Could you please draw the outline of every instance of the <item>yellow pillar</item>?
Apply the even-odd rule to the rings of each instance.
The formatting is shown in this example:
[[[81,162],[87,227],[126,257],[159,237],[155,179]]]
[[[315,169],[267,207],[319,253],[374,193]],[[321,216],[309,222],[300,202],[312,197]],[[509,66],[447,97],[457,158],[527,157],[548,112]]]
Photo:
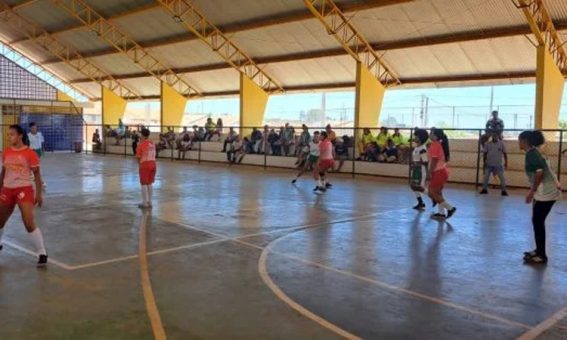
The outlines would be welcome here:
[[[177,127],[181,125],[185,111],[186,106],[187,102],[187,98],[183,96],[176,91],[170,86],[162,81],[161,84],[161,108],[160,106],[161,114],[161,121],[162,131],[166,131],[169,126]]]
[[[58,90],[57,91],[56,96],[56,100],[59,101],[73,101],[73,99],[71,97],[64,93]]]
[[[118,120],[122,118],[124,115],[127,103],[123,98],[117,95],[110,90],[105,87],[102,87],[102,121],[103,125],[110,125],[114,127],[118,125]]]
[[[556,65],[555,61],[545,46],[537,46],[537,59],[536,88],[535,129],[557,129],[565,81],[560,69]]]
[[[379,123],[380,114],[385,92],[385,88],[373,74],[361,63],[357,61],[356,72],[356,82],[355,105],[355,128],[362,128],[367,127],[372,128],[376,128]]]
[[[266,92],[245,75],[241,74],[240,81],[240,126],[248,127],[245,129],[241,129],[240,135],[244,137],[251,133],[251,127],[260,127],[263,123],[265,111],[269,96]]]

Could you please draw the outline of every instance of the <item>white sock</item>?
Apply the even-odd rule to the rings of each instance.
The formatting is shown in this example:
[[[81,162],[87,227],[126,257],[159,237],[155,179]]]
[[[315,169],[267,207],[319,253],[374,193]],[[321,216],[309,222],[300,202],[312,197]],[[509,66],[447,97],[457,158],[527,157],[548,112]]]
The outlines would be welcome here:
[[[145,205],[148,203],[148,192],[146,184],[141,186],[142,200],[142,204]]]
[[[445,215],[446,212],[445,209],[442,204],[438,204],[438,213],[444,215]]]
[[[0,231],[0,245],[2,244],[2,240],[4,229],[5,228],[1,228]]]
[[[324,177],[321,179],[322,187],[326,186],[326,178]]]
[[[418,198],[422,198],[422,193],[417,191],[414,191],[414,193],[417,199]]]
[[[443,207],[448,210],[449,210],[453,209],[453,205],[452,207],[449,203],[446,202],[448,201],[445,201],[439,205]]]
[[[323,181],[320,179],[317,180],[317,184],[319,187],[323,187]]]
[[[29,233],[31,237],[38,254],[39,255],[47,255],[46,250],[45,248],[42,234],[39,228],[36,228],[33,232]]]
[[[152,202],[153,191],[153,187],[152,185],[148,185],[147,188],[147,196],[148,202],[151,206]]]

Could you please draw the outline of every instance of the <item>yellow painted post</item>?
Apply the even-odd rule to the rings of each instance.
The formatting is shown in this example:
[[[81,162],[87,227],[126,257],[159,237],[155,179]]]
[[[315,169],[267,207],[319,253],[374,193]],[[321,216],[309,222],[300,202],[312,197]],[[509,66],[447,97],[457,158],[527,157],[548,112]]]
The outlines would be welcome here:
[[[103,126],[106,125],[116,126],[118,124],[118,120],[122,118],[124,115],[127,103],[125,100],[105,87],[102,87],[102,122]]]
[[[560,69],[557,66],[552,56],[548,51],[546,46],[542,45],[537,47],[537,61],[536,86],[535,129],[557,129],[565,81]]]
[[[59,101],[73,101],[73,99],[71,97],[64,93],[58,90],[57,91],[56,96],[56,100]]]
[[[381,109],[385,92],[385,88],[373,74],[361,62],[357,62],[356,71],[356,82],[355,105],[355,128],[366,128],[364,127],[374,128],[378,127]],[[358,135],[360,136],[362,132],[358,130]]]
[[[166,131],[168,126],[181,126],[187,102],[187,98],[176,91],[170,86],[162,81],[161,84],[161,104],[160,108],[161,112],[161,127],[162,131]]]
[[[266,92],[246,76],[241,73],[240,82],[240,126],[248,127],[245,129],[241,129],[240,134],[242,137],[247,136],[251,133],[251,127],[260,127],[263,123],[265,111],[269,96]]]

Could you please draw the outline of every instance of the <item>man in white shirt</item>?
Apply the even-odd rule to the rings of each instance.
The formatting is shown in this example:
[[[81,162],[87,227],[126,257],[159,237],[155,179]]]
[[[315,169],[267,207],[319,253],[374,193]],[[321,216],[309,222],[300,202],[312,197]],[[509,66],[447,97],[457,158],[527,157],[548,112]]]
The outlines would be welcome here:
[[[43,145],[45,141],[43,136],[41,132],[39,132],[37,126],[35,122],[31,122],[30,124],[29,122],[29,127],[30,133],[29,131],[27,135],[29,140],[29,147],[37,153],[38,157],[42,158],[43,152]],[[43,190],[46,190],[46,186],[45,182],[42,182],[43,186]]]
[[[29,147],[37,153],[38,157],[42,158],[43,152],[43,145],[45,141],[43,136],[41,132],[39,132],[37,126],[35,122],[31,122],[29,125],[30,132],[28,134],[28,138],[30,143]]]

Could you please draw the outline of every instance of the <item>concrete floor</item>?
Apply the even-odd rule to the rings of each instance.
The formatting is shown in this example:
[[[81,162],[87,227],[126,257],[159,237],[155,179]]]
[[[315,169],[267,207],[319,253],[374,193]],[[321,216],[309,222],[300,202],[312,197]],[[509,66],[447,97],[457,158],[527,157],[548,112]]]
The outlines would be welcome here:
[[[470,187],[452,187],[446,194],[459,209],[451,224],[431,221],[428,213],[417,214],[409,208],[415,200],[402,181],[371,178],[334,177],[335,188],[323,195],[312,194],[313,180],[305,178],[291,186],[292,172],[254,168],[172,163],[160,162],[155,192],[155,206],[146,226],[148,269],[153,293],[166,335],[172,339],[329,339],[346,337],[376,339],[513,339],[529,331],[526,338],[563,339],[567,337],[567,231],[565,223],[566,203],[557,204],[549,218],[548,239],[550,263],[541,269],[522,265],[522,251],[533,248],[529,207],[522,203],[523,190],[503,199],[495,194],[479,198]],[[46,270],[35,269],[33,257],[25,251],[33,248],[16,213],[8,224],[5,236],[6,246],[0,254],[0,339],[141,339],[154,337],[140,277],[139,236],[143,213],[135,207],[139,199],[136,164],[128,158],[65,154],[49,155],[44,161],[43,171],[48,185],[45,207],[36,212],[52,261]]]

